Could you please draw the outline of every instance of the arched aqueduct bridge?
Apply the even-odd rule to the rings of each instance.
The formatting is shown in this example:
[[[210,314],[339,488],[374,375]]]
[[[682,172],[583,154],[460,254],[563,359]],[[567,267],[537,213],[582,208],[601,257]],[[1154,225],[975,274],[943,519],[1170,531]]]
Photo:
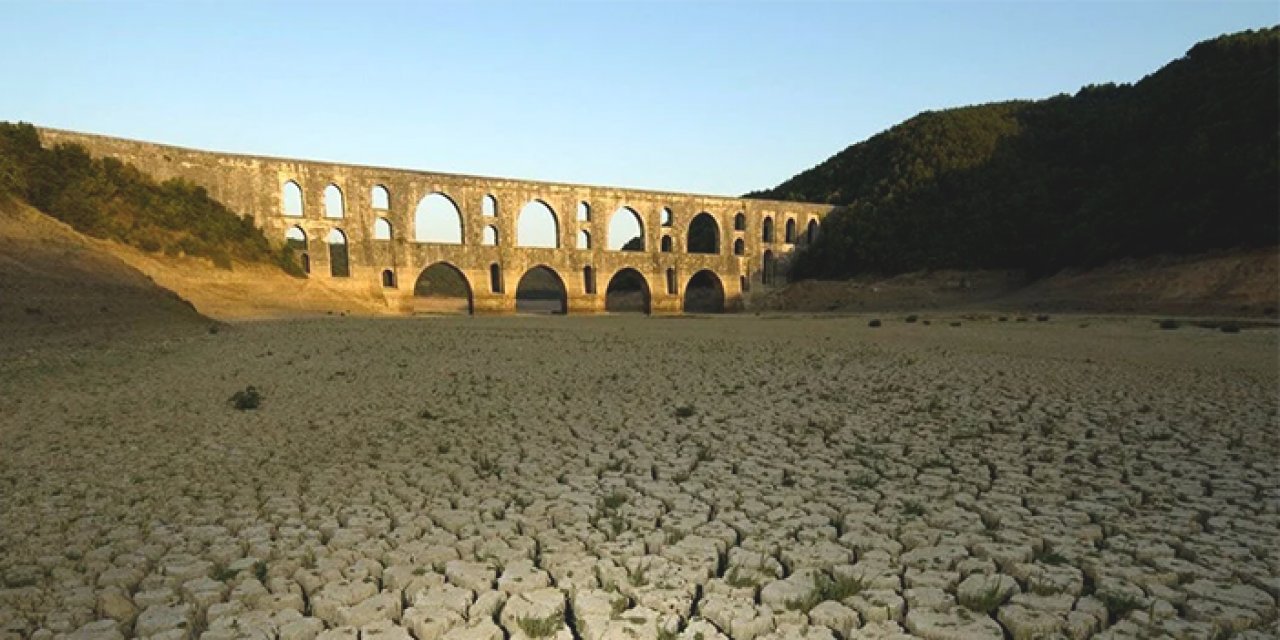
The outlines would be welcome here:
[[[329,278],[336,287],[382,296],[391,308],[412,313],[434,294],[459,296],[466,310],[476,313],[508,313],[517,310],[517,293],[533,289],[551,307],[570,314],[606,312],[607,294],[623,281],[647,311],[658,314],[740,309],[749,292],[778,283],[790,253],[815,237],[831,206],[471,176],[210,152],[41,127],[44,144],[77,143],[96,156],[128,161],[159,180],[180,177],[199,185],[238,214],[249,214],[271,239],[292,242],[300,252],[310,278]],[[632,227],[634,238],[609,238],[619,216]]]

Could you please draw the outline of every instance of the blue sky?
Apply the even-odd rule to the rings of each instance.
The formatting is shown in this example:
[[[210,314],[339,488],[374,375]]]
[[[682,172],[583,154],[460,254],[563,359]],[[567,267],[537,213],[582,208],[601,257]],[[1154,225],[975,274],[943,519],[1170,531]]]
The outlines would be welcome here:
[[[1075,91],[1084,84],[1137,81],[1205,38],[1280,23],[1280,9],[1275,2],[1078,2],[566,2],[332,3],[70,2],[0,3],[0,118],[209,149],[464,173],[731,195],[771,186],[922,110]]]

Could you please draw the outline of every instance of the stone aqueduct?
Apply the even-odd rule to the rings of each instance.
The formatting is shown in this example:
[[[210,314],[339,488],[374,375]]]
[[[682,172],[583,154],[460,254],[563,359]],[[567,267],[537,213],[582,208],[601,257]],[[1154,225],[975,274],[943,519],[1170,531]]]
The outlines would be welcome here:
[[[414,283],[426,269],[443,262],[464,277],[469,289],[469,308],[476,313],[508,313],[516,310],[517,283],[528,271],[542,267],[555,273],[564,288],[563,310],[571,314],[604,312],[607,286],[615,275],[630,269],[642,276],[647,289],[646,308],[653,314],[683,313],[688,287],[695,280],[717,286],[724,309],[741,309],[750,290],[775,282],[779,266],[796,247],[812,239],[831,206],[460,175],[211,152],[41,127],[44,144],[76,143],[97,157],[113,157],[133,164],[157,179],[183,178],[199,185],[236,212],[250,215],[272,240],[303,234],[310,278],[331,278],[330,285],[356,292],[380,294],[391,308],[409,312],[415,308]],[[421,201],[434,193],[445,196],[454,206],[462,231],[454,243],[415,241],[414,214]],[[531,202],[550,209],[555,221],[555,248],[522,246],[517,235],[518,215]],[[639,222],[644,248],[640,251],[610,250],[604,247],[611,216],[630,208]],[[715,222],[716,244],[708,254],[689,251],[690,226]],[[349,266],[345,275],[329,258],[335,254],[330,239],[342,245]],[[301,193],[300,211],[288,211],[287,191]],[[326,206],[326,195],[336,189],[342,198],[338,211]]]

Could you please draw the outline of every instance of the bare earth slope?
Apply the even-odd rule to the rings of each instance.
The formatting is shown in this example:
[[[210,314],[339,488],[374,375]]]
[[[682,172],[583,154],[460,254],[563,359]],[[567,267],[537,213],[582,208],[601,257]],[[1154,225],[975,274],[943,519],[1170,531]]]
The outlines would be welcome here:
[[[993,309],[1132,314],[1168,314],[1194,316],[1274,317],[1280,304],[1280,252],[1275,248],[1260,250],[1224,252],[1194,256],[1164,257],[1117,262],[1090,270],[1067,271],[1033,282],[1019,272],[981,271],[944,271],[911,273],[889,278],[866,277],[843,281],[801,281],[752,300],[758,309],[805,311],[915,311],[931,309]]]
[[[20,343],[29,348],[47,341],[68,340],[90,342],[137,330],[180,330],[208,325],[208,320],[200,316],[191,305],[118,258],[99,241],[89,239],[56,220],[20,203],[0,203],[0,337],[0,350]]]

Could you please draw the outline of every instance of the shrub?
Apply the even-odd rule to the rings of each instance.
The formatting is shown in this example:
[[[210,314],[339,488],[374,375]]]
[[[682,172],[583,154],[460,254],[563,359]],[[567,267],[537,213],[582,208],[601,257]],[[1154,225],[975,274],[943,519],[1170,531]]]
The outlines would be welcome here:
[[[254,386],[250,385],[243,390],[235,392],[229,400],[237,410],[249,410],[259,408],[262,399],[261,395]]]
[[[675,415],[678,418],[687,418],[693,416],[697,410],[691,405],[684,405],[676,408]]]
[[[868,324],[869,327],[876,328],[881,327],[882,323],[880,319],[872,319]]]
[[[1241,330],[1240,326],[1232,323],[1227,323],[1220,326],[1220,331],[1224,333],[1235,334],[1239,333]]]
[[[913,314],[911,315],[906,316],[905,321],[907,323],[914,323],[918,320],[918,316]]]
[[[1159,328],[1163,330],[1172,330],[1176,329],[1180,327],[1180,323],[1178,321],[1171,319],[1164,319],[1159,322]]]

